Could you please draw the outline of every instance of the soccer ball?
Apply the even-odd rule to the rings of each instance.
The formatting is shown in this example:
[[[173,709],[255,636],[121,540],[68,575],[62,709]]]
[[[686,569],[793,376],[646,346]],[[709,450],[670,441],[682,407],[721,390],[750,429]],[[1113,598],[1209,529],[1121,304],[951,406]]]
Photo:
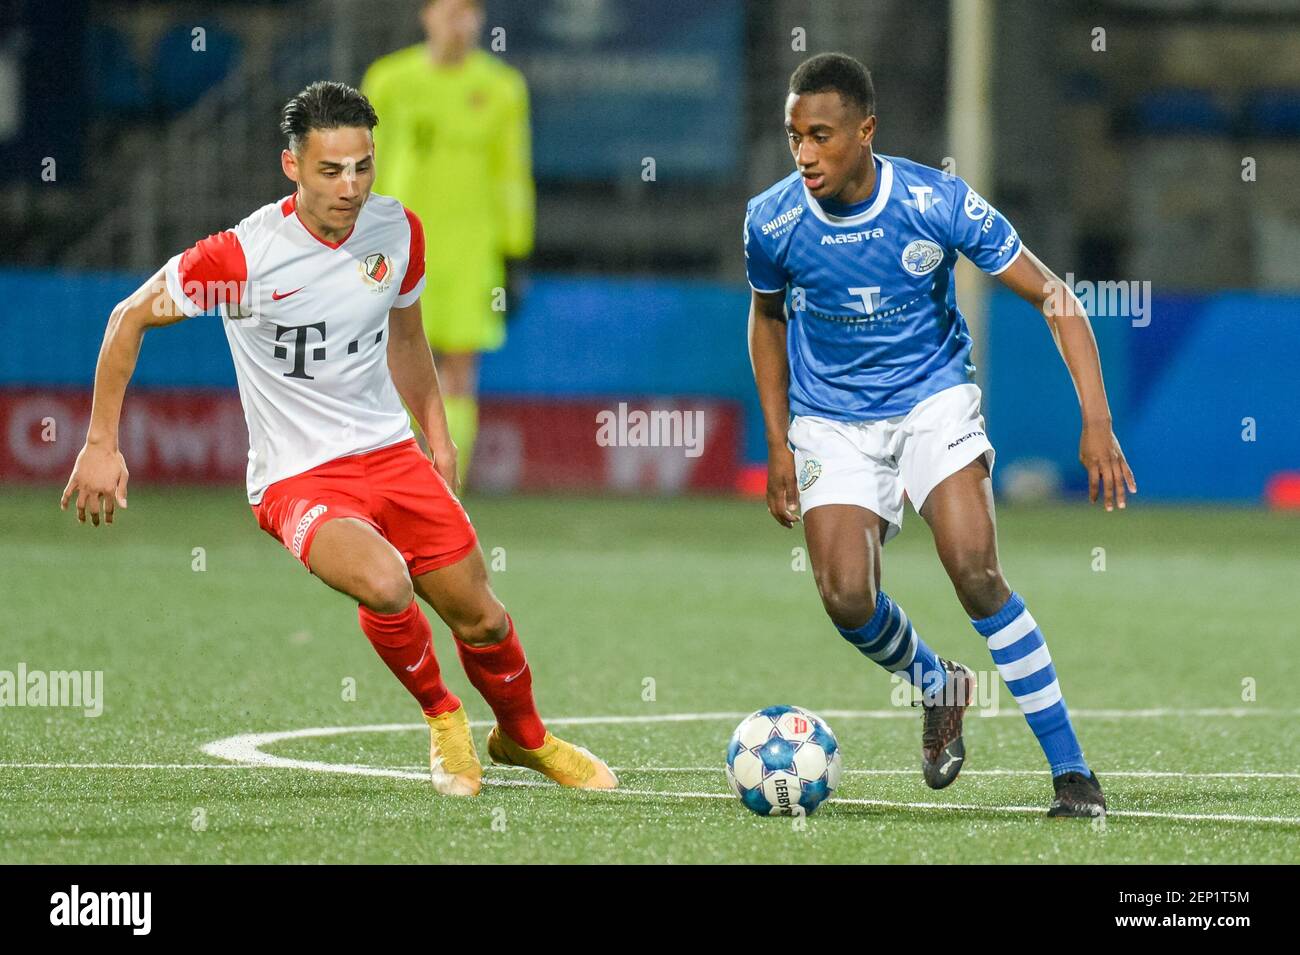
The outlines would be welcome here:
[[[780,705],[762,709],[743,720],[732,735],[727,751],[726,772],[730,786],[746,807],[759,815],[810,815],[838,786],[842,769],[838,743],[829,726],[815,714],[796,706]]]

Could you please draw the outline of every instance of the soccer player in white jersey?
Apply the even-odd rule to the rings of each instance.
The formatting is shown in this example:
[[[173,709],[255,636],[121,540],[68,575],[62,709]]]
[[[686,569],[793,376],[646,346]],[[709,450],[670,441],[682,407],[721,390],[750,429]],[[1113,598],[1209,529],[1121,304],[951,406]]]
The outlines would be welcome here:
[[[786,528],[802,519],[817,586],[827,614],[847,641],[888,671],[900,673],[923,692],[922,772],[927,785],[939,789],[955,781],[965,758],[961,722],[975,690],[971,669],[938,657],[881,587],[881,546],[901,528],[904,492],[933,532],[940,561],[1045,754],[1054,777],[1049,816],[1104,815],[1105,797],[1076,737],[1043,633],[999,568],[991,480],[994,452],[985,431],[970,356],[971,339],[956,302],[953,271],[959,252],[1042,310],[1076,387],[1082,410],[1081,462],[1088,472],[1091,500],[1103,496],[1109,512],[1137,488],[1112,427],[1095,341],[1082,303],[1024,245],[1007,220],[958,177],[897,157],[874,154],[875,96],[868,70],[844,54],[821,54],[804,61],[791,77],[785,108],[786,133],[797,170],[748,202],[744,231],[747,271],[752,288],[749,343],[769,447],[767,501],[771,515]]]
[[[420,596],[450,628],[464,669],[497,718],[487,744],[493,762],[529,767],[568,787],[615,788],[617,781],[603,761],[547,732],[534,703],[531,674],[511,617],[492,591],[475,531],[456,496],[456,457],[419,308],[424,284],[424,237],[419,219],[394,198],[372,193],[374,109],[363,95],[342,83],[316,82],[288,101],[280,125],[289,142],[280,159],[286,176],[297,186],[293,195],[259,209],[232,229],[209,237],[174,258],[111,313],[96,372],[89,434],[61,499],[63,509],[75,497],[78,520],[113,523],[115,506],[126,508],[128,473],[118,442],[119,412],[145,330],[217,310],[230,346],[249,433],[248,498],[259,524],[326,584],[357,601],[361,628],[387,666],[418,701],[430,726],[432,785],[443,795],[477,795],[483,774],[463,705],[444,683],[433,651],[431,626],[414,597]],[[428,438],[432,460],[419,451],[403,401]]]

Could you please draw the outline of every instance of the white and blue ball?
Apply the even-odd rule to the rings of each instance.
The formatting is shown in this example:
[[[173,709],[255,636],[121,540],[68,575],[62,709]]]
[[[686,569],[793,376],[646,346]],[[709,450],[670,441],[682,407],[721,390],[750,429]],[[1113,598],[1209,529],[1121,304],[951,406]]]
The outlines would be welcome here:
[[[733,790],[747,808],[760,815],[804,815],[812,813],[838,786],[841,774],[841,758],[837,741],[829,726],[814,713],[796,706],[780,705],[762,709],[743,720],[732,735],[727,752],[727,779]]]

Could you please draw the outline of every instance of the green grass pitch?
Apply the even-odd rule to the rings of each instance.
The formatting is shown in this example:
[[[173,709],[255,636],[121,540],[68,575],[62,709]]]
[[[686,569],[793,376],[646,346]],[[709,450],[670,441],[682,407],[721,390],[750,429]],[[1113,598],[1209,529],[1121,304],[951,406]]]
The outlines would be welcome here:
[[[1002,509],[999,528],[1005,569],[1044,629],[1087,756],[1105,784],[1112,812],[1105,826],[1041,816],[1052,793],[1040,750],[1004,688],[997,717],[968,716],[966,770],[954,786],[936,794],[919,777],[920,711],[898,705],[887,675],[846,646],[823,616],[809,570],[799,568],[800,532],[779,529],[759,501],[470,497],[467,504],[532,661],[540,706],[561,734],[602,754],[621,774],[623,793],[574,793],[493,767],[479,799],[437,798],[424,778],[428,741],[417,709],[358,632],[354,606],[311,577],[256,525],[236,488],[169,490],[139,486],[114,528],[94,530],[57,510],[58,489],[6,488],[0,499],[1,670],[103,670],[103,715],[52,707],[0,707],[0,858],[10,862],[1300,862],[1300,745],[1297,741],[1300,519],[1250,510],[1133,507],[1121,515],[1078,506]],[[835,798],[804,822],[753,817],[728,795],[722,770],[726,740],[742,714],[783,701],[823,712],[839,736],[847,773]],[[909,512],[905,533],[885,550],[885,586],[939,652],[990,673],[990,658],[952,596],[923,523]],[[330,735],[306,734],[226,751],[347,768],[241,765],[208,753],[205,745],[240,735],[342,727]],[[435,624],[435,642],[448,682],[466,699],[482,747],[490,712],[464,680],[445,628]]]

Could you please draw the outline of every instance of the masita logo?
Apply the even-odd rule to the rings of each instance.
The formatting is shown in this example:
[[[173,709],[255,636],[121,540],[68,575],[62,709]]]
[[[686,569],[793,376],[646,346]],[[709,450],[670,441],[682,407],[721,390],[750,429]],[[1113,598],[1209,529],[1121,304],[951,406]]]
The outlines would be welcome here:
[[[948,450],[952,450],[969,439],[986,434],[981,430],[976,430],[967,433],[946,445]]]
[[[761,231],[766,236],[771,236],[778,233],[785,226],[791,224],[801,216],[804,210],[804,206],[801,204],[779,215],[762,226]]]
[[[51,897],[50,924],[54,926],[130,926],[134,935],[148,935],[151,930],[151,892],[82,892],[77,884],[73,884],[68,892],[56,892]]]
[[[884,228],[877,227],[871,229],[848,233],[840,233],[823,235],[819,244],[826,245],[834,244],[836,245],[863,242],[872,239],[884,237]]]

